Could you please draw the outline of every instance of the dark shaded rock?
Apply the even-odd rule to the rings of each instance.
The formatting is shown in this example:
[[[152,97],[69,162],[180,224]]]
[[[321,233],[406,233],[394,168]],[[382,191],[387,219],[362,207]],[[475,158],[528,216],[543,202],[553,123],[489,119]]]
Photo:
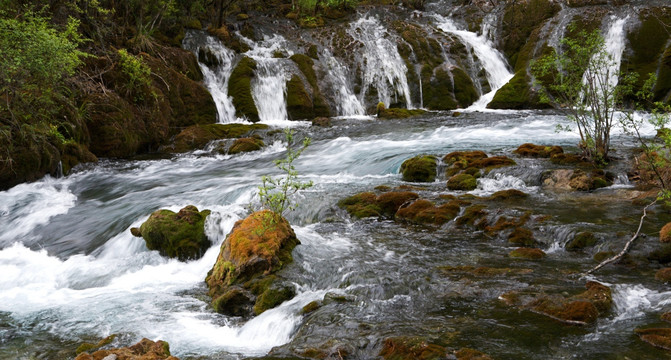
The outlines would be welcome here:
[[[153,213],[146,222],[141,225],[139,229],[139,234],[144,238],[147,248],[151,250],[156,250],[163,256],[172,258],[176,258],[182,261],[191,260],[200,258],[212,243],[207,238],[204,231],[204,225],[206,217],[210,214],[210,210],[199,211],[196,207],[191,205],[182,209],[177,213],[167,210],[159,210]],[[131,229],[131,233],[135,236],[138,232]]]
[[[435,156],[427,155],[418,155],[403,162],[400,168],[400,172],[402,173],[404,181],[417,182],[432,182],[435,180],[437,167],[437,160]]]
[[[457,360],[493,360],[493,358],[486,354],[476,350],[468,348],[463,348],[453,353]]]
[[[671,268],[663,268],[659,270],[658,270],[655,275],[655,279],[663,282],[667,283],[671,282]]]
[[[306,90],[300,77],[294,74],[287,83],[287,112],[291,120],[311,119],[315,117],[312,100],[309,93]]]

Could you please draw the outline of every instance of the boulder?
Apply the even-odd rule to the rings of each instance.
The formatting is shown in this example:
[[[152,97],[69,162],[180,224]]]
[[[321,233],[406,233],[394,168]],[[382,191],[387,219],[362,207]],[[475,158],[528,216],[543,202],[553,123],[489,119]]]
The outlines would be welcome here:
[[[236,154],[244,152],[249,152],[256,151],[262,149],[265,145],[263,141],[257,138],[253,137],[249,137],[247,138],[241,138],[236,140],[231,146],[228,151],[229,154]]]
[[[458,201],[454,200],[440,206],[436,206],[428,200],[420,199],[415,201],[407,207],[400,208],[395,215],[395,220],[402,220],[414,223],[440,225],[447,223],[456,217],[461,209]]]
[[[477,181],[475,177],[469,174],[462,173],[452,176],[447,182],[447,188],[450,190],[460,190],[467,191],[474,190],[477,186]]]
[[[514,250],[509,253],[510,258],[516,258],[532,260],[538,260],[543,258],[547,255],[541,250],[542,249],[521,247]]]
[[[566,250],[572,251],[573,250],[578,250],[582,249],[586,247],[590,247],[596,245],[597,239],[592,232],[584,231],[586,232],[581,232],[575,235],[575,237],[565,245]]]
[[[300,77],[294,74],[286,84],[287,94],[286,106],[288,115],[291,120],[296,120],[311,119],[315,117],[312,100],[303,83]]]
[[[145,338],[138,343],[128,347],[103,350],[99,350],[92,353],[84,352],[78,355],[74,360],[105,360],[109,359],[130,360],[179,360],[177,357],[171,356],[168,342],[159,340],[155,342]]]
[[[380,119],[392,119],[407,118],[421,115],[427,112],[421,109],[392,108],[386,108],[385,103],[379,103],[377,107],[377,117]]]
[[[671,241],[671,222],[670,222],[665,225],[664,225],[660,231],[660,242],[665,243],[670,243]]]
[[[171,145],[162,148],[162,152],[173,153],[180,153],[203,148],[210,142],[216,140],[232,138],[239,138],[257,130],[263,130],[268,128],[268,125],[262,124],[254,124],[250,125],[242,124],[210,124],[206,125],[196,125],[190,126],[184,129],[178,134],[174,138]]]
[[[563,148],[559,146],[549,146],[537,145],[530,143],[526,143],[521,145],[515,150],[513,152],[521,156],[527,157],[542,158],[549,158],[554,155],[563,153]]]
[[[446,349],[442,346],[431,343],[426,339],[419,337],[398,337],[388,338],[384,340],[383,347],[379,354],[384,360],[418,360],[441,359],[446,358]]]
[[[655,279],[663,282],[667,283],[671,282],[671,268],[667,267],[668,268],[663,268],[657,271],[655,275]]]
[[[435,180],[437,167],[437,160],[435,156],[429,155],[418,155],[403,162],[400,168],[400,172],[402,173],[402,177],[404,181],[417,182],[432,182]]]
[[[277,285],[276,273],[293,260],[291,253],[295,246],[300,243],[286,219],[268,210],[261,210],[253,213],[243,220],[237,222],[222,245],[217,261],[206,277],[206,282],[216,311],[225,314],[238,316],[251,315],[251,309],[257,315],[293,296],[288,291]]]
[[[177,213],[164,209],[152,213],[148,220],[138,228],[131,228],[131,234],[144,238],[147,248],[151,250],[156,250],[163,256],[179,259],[181,261],[191,260],[200,258],[211,245],[204,231],[205,218],[210,214],[210,210],[199,211],[195,206],[189,205],[182,209]]]
[[[246,118],[253,123],[260,121],[258,110],[253,98],[251,88],[251,81],[254,76],[254,71],[257,65],[255,61],[248,57],[244,57],[237,65],[231,74],[228,85],[228,94],[232,97],[236,112],[236,116]]]
[[[331,127],[332,125],[330,118],[324,117],[317,117],[312,120],[312,126],[323,127]]]
[[[667,350],[671,350],[671,328],[650,328],[646,329],[636,329],[635,332],[641,339],[643,341],[649,344],[659,348]]]

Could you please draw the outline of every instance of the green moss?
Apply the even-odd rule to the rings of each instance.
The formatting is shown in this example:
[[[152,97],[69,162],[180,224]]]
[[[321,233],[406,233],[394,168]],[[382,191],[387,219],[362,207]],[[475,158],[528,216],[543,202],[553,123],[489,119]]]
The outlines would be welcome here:
[[[289,58],[296,63],[300,70],[306,78],[312,89],[313,96],[311,100],[313,105],[314,115],[313,117],[330,117],[331,113],[328,104],[323,96],[319,87],[316,74],[314,70],[314,62],[311,57],[309,57],[303,54],[294,54]]]
[[[205,235],[204,228],[205,219],[211,211],[207,210],[200,211],[194,206],[187,206],[181,210],[177,214],[169,210],[159,210],[153,213],[146,222],[141,225],[139,230],[146,243],[147,248],[151,250],[158,250],[161,255],[178,259],[182,261],[200,258],[211,244]]]
[[[596,244],[597,240],[593,233],[585,231],[587,232],[581,232],[576,235],[571,241],[566,244],[565,248],[568,250],[579,250],[584,248],[593,246]]]
[[[244,290],[238,287],[230,288],[220,296],[213,299],[212,305],[215,311],[219,313],[234,316],[244,316],[248,314],[249,305],[252,299],[250,295]]]
[[[467,225],[473,225],[477,226],[487,215],[487,211],[485,211],[486,207],[485,205],[471,205],[465,209],[463,215],[456,219],[456,224],[460,226]]]
[[[504,190],[498,191],[491,195],[488,199],[494,201],[503,201],[515,199],[523,199],[528,197],[528,194],[518,190],[514,189],[510,189],[508,190]]]
[[[426,339],[418,337],[396,337],[394,338],[389,338],[385,340],[382,349],[379,354],[384,360],[430,360],[445,359],[446,349],[442,346],[430,343]]]
[[[529,248],[524,247],[513,250],[508,254],[512,258],[517,258],[533,260],[538,260],[543,258],[547,255],[541,250],[536,248]]]
[[[377,197],[376,202],[377,205],[380,209],[382,214],[389,217],[393,217],[402,205],[406,204],[408,202],[416,199],[419,197],[417,193],[405,191],[394,191],[392,192],[387,192]]]
[[[503,15],[503,49],[506,56],[510,59],[513,65],[517,59],[517,54],[520,50],[527,42],[532,32],[540,26],[548,19],[552,18],[561,8],[558,3],[548,0],[531,0],[520,2],[514,2],[507,6]]]
[[[555,155],[559,154],[563,154],[563,148],[559,146],[549,146],[537,145],[529,143],[526,143],[521,145],[513,152],[521,156],[527,157],[542,158],[549,158]]]
[[[357,194],[344,199],[338,202],[338,206],[345,209],[351,215],[358,218],[362,218],[379,216],[383,213],[376,201],[377,197],[375,194],[368,192]]]
[[[253,308],[254,314],[259,315],[269,309],[273,308],[290,299],[295,296],[295,290],[291,287],[283,287],[278,289],[274,288],[269,288],[258,297]]]
[[[311,119],[315,117],[312,100],[304,86],[302,81],[299,76],[293,75],[291,79],[287,83],[287,112],[291,120],[307,119]]]
[[[470,77],[460,68],[452,68],[452,74],[454,81],[454,96],[456,100],[460,107],[465,108],[473,104],[479,97],[479,95]]]
[[[92,350],[98,349],[102,347],[110,344],[117,336],[117,334],[112,334],[99,341],[97,344],[88,343],[84,343],[79,346],[76,350],[76,354],[78,355],[85,352],[89,352]]]
[[[448,180],[447,185],[448,190],[463,190],[467,191],[474,190],[477,186],[477,181],[475,177],[465,173],[461,173],[463,174],[458,174],[453,176]]]
[[[514,229],[512,233],[509,235],[508,240],[509,243],[521,246],[533,246],[536,242],[532,232],[528,229],[520,227]]]
[[[318,301],[312,301],[303,307],[301,311],[302,314],[306,314],[311,313],[317,310],[322,306],[320,302]]]
[[[229,154],[236,154],[240,153],[245,152],[257,151],[263,148],[265,145],[263,141],[253,137],[248,138],[241,138],[236,140],[231,146],[228,151]]]
[[[233,138],[239,138],[245,136],[254,131],[268,129],[268,125],[262,124],[254,124],[250,125],[242,124],[209,124],[207,125],[195,125],[188,127],[175,136],[172,145],[163,149],[164,151],[180,153],[202,148],[210,142],[214,140]]]
[[[536,94],[531,91],[530,82],[531,80],[527,73],[526,68],[524,68],[517,72],[512,79],[497,91],[492,101],[487,106],[487,108],[496,109],[528,109],[537,107],[538,99]]]
[[[251,81],[254,76],[254,71],[256,68],[256,62],[252,59],[248,57],[244,57],[237,65],[231,74],[228,86],[228,93],[233,99],[233,104],[236,109],[236,116],[246,118],[252,122],[259,122],[258,110],[253,98],[251,88]]]
[[[437,168],[437,157],[430,155],[418,155],[403,162],[399,170],[402,174],[403,181],[418,182],[432,182],[435,180]]]
[[[426,224],[441,225],[450,221],[456,217],[461,209],[458,201],[452,201],[446,204],[436,207],[431,201],[420,199],[405,207],[398,210],[395,215],[395,219],[407,221],[420,224]]]
[[[379,103],[377,107],[377,117],[380,119],[390,119],[407,118],[421,115],[427,112],[421,109],[416,109],[394,108],[387,108],[383,103]]]

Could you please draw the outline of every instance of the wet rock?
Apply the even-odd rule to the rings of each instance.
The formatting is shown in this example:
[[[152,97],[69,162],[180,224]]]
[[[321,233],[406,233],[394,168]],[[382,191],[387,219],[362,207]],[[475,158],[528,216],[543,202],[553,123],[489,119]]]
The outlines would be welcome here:
[[[671,268],[667,267],[668,268],[663,268],[657,271],[655,275],[655,279],[663,282],[667,283],[671,282]]]
[[[671,312],[667,312],[661,315],[661,320],[662,320],[666,322],[671,322]]]
[[[476,350],[468,348],[462,348],[455,352],[454,355],[457,360],[493,360],[493,358],[486,354]]]
[[[526,143],[521,145],[513,152],[521,156],[527,157],[542,158],[549,158],[554,155],[563,153],[562,147],[558,146],[549,146],[537,145],[529,143]]]
[[[289,58],[294,62],[295,62],[301,72],[302,72],[311,88],[311,97],[312,109],[314,116],[321,117],[331,117],[331,112],[328,103],[321,92],[317,76],[314,69],[314,62],[312,58],[303,54],[294,54]]]
[[[479,228],[485,228],[487,224],[486,223],[486,217],[488,214],[485,205],[477,204],[479,205],[472,205],[466,208],[461,216],[456,219],[456,224],[459,226],[469,225],[478,227]]]
[[[523,199],[528,197],[529,195],[519,190],[513,189],[504,190],[498,191],[491,195],[487,200],[496,201],[502,201],[518,199]]]
[[[441,225],[450,221],[456,217],[460,210],[459,202],[454,200],[439,206],[435,206],[431,201],[420,199],[415,201],[407,207],[400,208],[395,215],[395,219],[420,224],[426,224]]]
[[[293,120],[310,119],[314,118],[315,114],[313,108],[313,102],[300,77],[294,74],[287,83],[286,89],[287,89],[286,105],[289,118]]]
[[[574,154],[559,153],[551,155],[550,160],[553,163],[559,165],[591,165],[584,160],[581,156]]]
[[[516,217],[510,217],[502,216],[498,218],[494,224],[485,228],[487,234],[492,236],[497,235],[506,230],[519,228],[525,225],[529,220],[531,216],[531,212],[526,212],[523,216],[515,218]]]
[[[389,217],[393,217],[400,208],[405,204],[415,200],[419,197],[417,193],[406,191],[395,191],[384,193],[377,197],[376,202],[380,208],[383,215],[385,215]]]
[[[438,269],[442,272],[448,274],[468,274],[480,277],[502,276],[521,275],[531,274],[534,270],[523,268],[500,268],[486,267],[464,266],[457,266],[455,267],[439,267]]]
[[[330,127],[332,126],[331,119],[326,117],[318,117],[312,120],[312,126],[323,127]]]
[[[279,305],[285,301],[292,299],[296,294],[295,289],[291,286],[282,286],[278,287],[270,287],[260,294],[257,299],[253,307],[253,310],[256,315],[258,315],[269,309],[273,308]]]
[[[321,302],[317,301],[313,301],[302,307],[301,314],[308,314],[313,312],[317,310],[322,306]]]
[[[465,173],[461,173],[453,176],[447,181],[447,188],[450,190],[458,190],[467,191],[474,190],[477,186],[477,180],[474,176]]]
[[[162,151],[168,153],[180,153],[204,148],[210,142],[216,140],[232,138],[240,138],[254,131],[267,129],[269,125],[261,124],[246,125],[244,124],[210,124],[208,125],[196,125],[188,127],[181,131],[173,140],[172,144],[163,148]]]
[[[436,176],[437,160],[435,156],[427,155],[419,155],[404,161],[401,166],[400,169],[404,181],[415,182],[433,182]]]
[[[521,246],[533,246],[536,242],[532,231],[526,228],[520,227],[515,228],[508,238],[508,243]]]
[[[211,243],[205,234],[204,227],[206,217],[210,214],[210,210],[199,211],[195,206],[190,205],[182,209],[177,213],[164,209],[154,212],[145,223],[140,226],[139,231],[137,228],[131,229],[131,233],[136,236],[139,234],[145,241],[147,248],[151,250],[156,250],[163,256],[179,259],[181,261],[199,259],[209,247]]]
[[[426,339],[418,337],[396,337],[385,339],[382,349],[378,355],[387,360],[418,360],[441,359],[445,358],[446,354],[446,349],[442,346],[428,342]]]
[[[338,206],[345,209],[351,215],[358,218],[363,218],[377,216],[393,217],[401,206],[419,197],[416,193],[407,191],[390,191],[382,194],[378,197],[373,193],[369,192],[359,193],[339,201]]]
[[[421,115],[427,112],[421,109],[416,109],[394,108],[387,108],[383,103],[379,103],[377,107],[377,117],[380,119],[392,119],[407,118]]]
[[[466,173],[475,177],[479,176],[480,170],[482,170],[486,173],[497,168],[515,165],[515,161],[504,156],[496,156],[490,157],[481,151],[459,151],[450,153],[444,156],[443,162],[448,165],[446,172],[446,176],[449,177],[462,173]]]
[[[595,170],[589,173],[579,169],[574,170],[566,169],[557,169],[545,172],[542,176],[543,187],[548,189],[570,191],[574,190],[581,191],[589,191],[608,186],[612,184],[612,179],[609,179],[607,174],[600,170]]]
[[[671,222],[670,222],[665,225],[664,225],[660,231],[660,242],[665,243],[671,243]]]
[[[541,250],[542,249],[521,247],[514,250],[509,253],[509,256],[513,258],[518,258],[532,260],[538,260],[543,258],[547,255]]]
[[[97,343],[96,344],[90,343],[84,343],[79,346],[76,350],[76,354],[78,355],[82,353],[87,352],[89,353],[106,345],[110,344],[117,336],[118,335],[114,334],[109,336],[108,336]]]
[[[91,354],[84,352],[78,355],[74,360],[109,360],[113,359],[132,360],[179,360],[177,357],[171,356],[168,342],[159,340],[155,342],[145,338],[138,343],[128,347],[95,351]]]
[[[299,242],[288,222],[283,218],[267,210],[263,210],[254,213],[243,220],[237,222],[222,245],[218,258],[214,266],[208,273],[206,280],[215,311],[226,314],[231,314],[239,311],[227,307],[219,303],[230,297],[235,299],[236,309],[248,309],[252,307],[257,315],[269,308],[279,304],[277,299],[287,297],[278,296],[285,293],[274,274],[281,270],[285,265],[293,261],[291,251]],[[236,291],[236,294],[226,295],[231,291]]]
[[[658,249],[651,251],[647,256],[648,261],[655,261],[661,264],[667,264],[671,263],[671,244],[663,244]]]
[[[596,245],[597,239],[592,232],[584,231],[586,232],[581,232],[575,235],[574,238],[565,245],[566,250],[573,251],[582,249],[586,247],[590,247]]]
[[[636,329],[635,332],[640,338],[643,341],[658,348],[659,348],[671,351],[671,328],[650,328],[648,329]]]
[[[228,93],[231,97],[236,110],[236,116],[246,118],[252,122],[257,122],[260,120],[257,107],[252,96],[251,83],[257,65],[255,61],[248,57],[244,57],[235,68],[231,74],[228,85]]]
[[[236,140],[231,146],[228,151],[229,154],[236,154],[245,152],[249,152],[256,151],[261,149],[265,146],[264,142],[260,139],[253,137],[247,138],[241,138]]]

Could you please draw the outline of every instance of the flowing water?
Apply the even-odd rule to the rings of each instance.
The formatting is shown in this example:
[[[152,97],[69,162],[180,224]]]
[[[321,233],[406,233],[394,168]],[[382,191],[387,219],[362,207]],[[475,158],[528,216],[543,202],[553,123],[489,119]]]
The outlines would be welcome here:
[[[211,311],[203,282],[229,229],[256,203],[255,194],[262,175],[276,172],[271,161],[283,156],[287,144],[277,142],[263,151],[236,156],[216,155],[201,151],[161,160],[133,161],[107,161],[60,179],[46,178],[38,182],[19,185],[0,195],[0,359],[68,359],[79,343],[118,333],[117,345],[128,345],[144,337],[169,341],[173,354],[183,359],[209,358],[232,359],[267,354],[273,347],[277,353],[300,353],[309,348],[343,346],[357,359],[373,359],[387,336],[418,335],[456,347],[471,346],[501,359],[575,358],[588,359],[617,358],[618,352],[639,359],[656,359],[661,353],[637,341],[631,330],[654,321],[659,311],[667,309],[669,292],[649,275],[617,266],[607,269],[599,279],[612,284],[615,300],[613,312],[592,327],[572,328],[501,304],[497,296],[512,290],[536,288],[546,291],[578,291],[584,282],[561,275],[566,270],[585,269],[593,264],[590,253],[566,253],[562,245],[569,235],[588,228],[604,240],[598,246],[618,248],[624,241],[618,232],[632,233],[638,208],[629,202],[626,188],[616,187],[592,194],[557,194],[540,187],[539,175],[549,166],[548,161],[516,158],[518,166],[488,174],[471,194],[483,196],[502,189],[515,188],[531,194],[528,200],[499,208],[501,214],[531,212],[551,218],[535,229],[542,248],[550,253],[542,262],[510,261],[505,255],[509,250],[504,239],[491,238],[479,231],[448,224],[438,229],[403,225],[387,221],[352,219],[334,204],[343,197],[381,185],[398,186],[403,184],[397,169],[406,158],[419,153],[445,154],[455,150],[482,149],[489,153],[510,155],[515,146],[525,142],[570,146],[576,143],[576,134],[554,132],[555,125],[566,120],[550,113],[515,112],[494,114],[472,113],[456,118],[434,115],[412,121],[391,121],[382,126],[374,121],[338,120],[334,129],[298,129],[315,140],[296,164],[302,179],[315,181],[315,186],[297,197],[302,206],[288,217],[302,243],[294,250],[295,260],[283,275],[295,284],[299,296],[251,320],[224,317]],[[206,225],[212,246],[201,260],[185,262],[166,259],[146,249],[142,239],[134,238],[129,232],[159,208],[179,209],[188,204],[213,210]],[[483,279],[444,273],[440,267],[461,265],[530,268],[534,273],[517,276]],[[418,185],[417,191],[427,198],[449,193],[441,176],[434,184]],[[301,315],[301,307],[314,300],[324,300],[324,306],[312,314]],[[651,232],[661,221],[658,213],[644,231]],[[615,142],[624,153],[629,145],[616,136]]]

